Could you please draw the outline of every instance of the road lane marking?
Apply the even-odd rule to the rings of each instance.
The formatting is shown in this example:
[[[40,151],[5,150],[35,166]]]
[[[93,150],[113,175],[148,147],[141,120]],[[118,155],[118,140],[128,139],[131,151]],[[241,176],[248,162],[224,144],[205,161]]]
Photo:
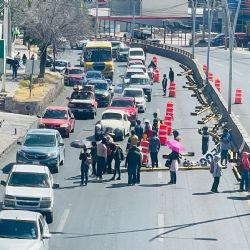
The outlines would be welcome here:
[[[159,235],[158,239],[161,243],[162,241],[163,243],[164,239],[162,235],[164,232],[164,214],[158,214],[158,235]]]
[[[57,229],[57,232],[62,232],[66,223],[68,217],[70,212],[70,209],[65,209],[60,220],[60,222]]]

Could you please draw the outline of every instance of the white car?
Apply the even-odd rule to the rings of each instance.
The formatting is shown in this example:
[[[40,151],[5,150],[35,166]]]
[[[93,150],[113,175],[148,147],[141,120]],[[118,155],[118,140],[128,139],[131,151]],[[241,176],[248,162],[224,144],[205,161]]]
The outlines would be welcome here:
[[[128,68],[126,71],[125,75],[123,77],[122,75],[123,81],[124,84],[126,84],[124,85],[129,84],[130,79],[132,75],[137,74],[142,74],[142,75],[144,74],[144,70],[139,68]]]
[[[128,58],[130,60],[139,60],[143,61],[144,64],[145,62],[145,54],[142,48],[131,48],[129,49]]]
[[[16,210],[8,210],[0,212],[0,250],[9,250],[13,249],[18,250],[49,250],[49,239],[51,236],[48,226],[42,215],[40,213],[28,211]]]
[[[53,213],[54,197],[53,188],[57,188],[60,186],[58,184],[54,184],[53,179],[48,167],[40,165],[24,164],[15,164],[9,174],[7,181],[1,181],[1,183],[5,188],[5,193],[2,208],[5,209],[27,210],[39,212],[44,215],[45,215],[47,223],[53,223]]]
[[[62,73],[60,72],[62,72],[67,68],[71,67],[71,63],[69,61],[65,60],[55,60],[55,71]],[[52,71],[54,70],[54,66],[52,65],[50,69]]]
[[[139,88],[125,88],[123,91],[122,96],[125,97],[134,97],[135,99],[136,105],[138,109],[138,112],[145,112],[146,110],[146,100],[143,89]]]
[[[130,134],[130,127],[131,125],[129,120],[128,119],[127,113],[122,110],[116,110],[108,109],[102,113],[102,117],[100,121],[97,122],[95,126],[95,139],[98,140],[104,135],[108,133],[113,133],[114,135],[114,139],[117,140],[124,140],[125,136]]]
[[[145,72],[143,73],[147,73],[147,69],[145,65],[135,64],[133,65],[132,65],[127,69],[141,69]]]

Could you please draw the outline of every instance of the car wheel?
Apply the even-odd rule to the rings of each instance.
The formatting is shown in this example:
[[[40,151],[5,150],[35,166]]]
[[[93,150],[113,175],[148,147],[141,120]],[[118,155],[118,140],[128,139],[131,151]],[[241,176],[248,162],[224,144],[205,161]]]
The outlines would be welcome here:
[[[93,119],[95,118],[95,113],[93,113],[95,112],[91,113],[90,118]]]
[[[65,132],[65,138],[69,138],[70,136],[70,131],[66,131],[68,132]]]
[[[47,224],[49,224],[53,223],[53,212],[47,212],[45,215]]]

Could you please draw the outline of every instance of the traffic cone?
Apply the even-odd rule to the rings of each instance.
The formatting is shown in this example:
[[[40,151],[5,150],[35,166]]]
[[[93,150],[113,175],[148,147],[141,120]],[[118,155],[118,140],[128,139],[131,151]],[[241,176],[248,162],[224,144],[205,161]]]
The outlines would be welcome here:
[[[203,72],[206,74],[207,67],[206,64],[203,64]]]
[[[158,64],[158,60],[157,56],[153,56],[153,62],[157,65]]]
[[[212,72],[208,72],[208,81],[213,82],[213,73]]]
[[[237,87],[235,94],[235,102],[233,103],[238,104],[242,104],[242,100],[243,96],[242,89],[238,88]]]
[[[170,82],[169,93],[169,97],[176,97],[176,83],[174,82]]]
[[[166,124],[162,123],[164,124],[160,124],[160,126],[158,130],[158,135],[161,145],[166,145],[167,141],[168,128]]]
[[[219,78],[217,77],[216,76],[215,82],[215,86],[220,93],[221,91],[221,82]]]

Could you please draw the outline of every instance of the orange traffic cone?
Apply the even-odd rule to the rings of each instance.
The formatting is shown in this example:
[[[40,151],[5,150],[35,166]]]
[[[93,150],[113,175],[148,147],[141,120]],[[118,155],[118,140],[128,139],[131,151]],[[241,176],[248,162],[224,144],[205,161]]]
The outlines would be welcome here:
[[[243,96],[242,89],[238,88],[237,87],[235,94],[235,102],[233,103],[238,104],[242,104],[242,100]]]

